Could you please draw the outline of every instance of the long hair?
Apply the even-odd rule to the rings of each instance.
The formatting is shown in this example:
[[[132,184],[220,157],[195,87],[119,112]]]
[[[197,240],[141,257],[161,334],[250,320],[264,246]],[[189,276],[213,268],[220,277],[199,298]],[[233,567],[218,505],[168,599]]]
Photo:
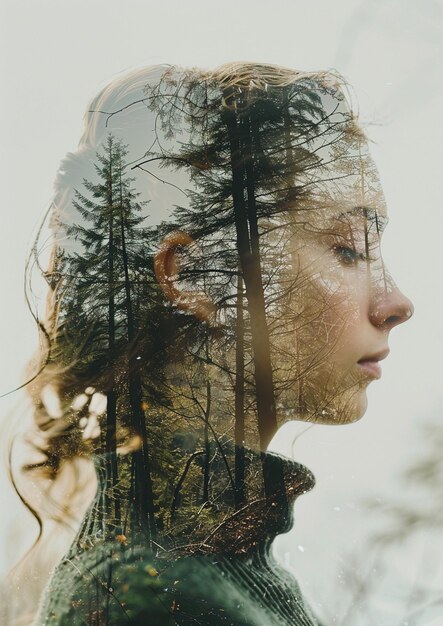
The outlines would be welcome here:
[[[39,325],[45,347],[38,359],[38,375],[28,387],[35,407],[35,450],[43,456],[37,463],[26,463],[28,473],[38,472],[46,491],[62,472],[70,473],[71,495],[78,505],[83,489],[86,503],[76,509],[84,512],[93,485],[90,457],[105,452],[106,511],[118,528],[149,526],[148,534],[171,524],[185,499],[183,483],[201,453],[198,442],[204,437],[203,492],[207,499],[210,488],[207,475],[209,461],[228,471],[236,507],[245,497],[245,474],[233,477],[229,471],[229,445],[233,443],[262,449],[276,423],[275,406],[300,396],[302,372],[291,372],[278,319],[282,309],[292,311],[295,288],[288,288],[289,274],[281,262],[281,278],[275,279],[275,266],[291,240],[290,216],[301,207],[309,208],[314,188],[318,204],[325,201],[320,191],[332,144],[339,153],[341,145],[364,138],[343,93],[346,84],[340,76],[329,72],[299,72],[279,66],[250,63],[230,63],[211,71],[160,66],[131,71],[112,81],[91,101],[85,116],[85,127],[77,151],[66,156],[56,176],[54,197],[46,219],[54,241],[48,267],[42,269],[38,257],[39,244],[34,245],[34,269],[41,270],[48,285],[46,312]],[[140,494],[136,462],[128,479],[133,501],[142,503],[164,489],[158,477],[164,474],[166,460],[155,456],[155,446],[186,450],[190,460],[176,487],[167,514],[158,514],[162,501],[128,522],[131,511],[121,503],[117,478],[129,468],[118,469],[114,454],[138,451],[143,472],[149,465],[152,476]],[[216,308],[216,321],[193,315],[189,302],[167,303],[155,275],[155,257],[164,238],[187,231],[192,245],[177,239],[182,261],[181,274],[191,287],[187,294],[208,293]],[[47,518],[29,502],[29,508],[39,522],[40,539],[49,517],[63,523],[71,515],[69,501],[49,508]],[[97,392],[107,397],[106,426],[94,431],[90,410]],[[268,342],[267,371],[258,357],[257,335]],[[278,360],[278,386],[271,387],[273,361]],[[25,572],[38,550],[39,540],[21,567]],[[48,410],[50,395],[59,397],[55,413]],[[252,291],[261,284],[265,286],[259,302]],[[250,269],[254,254],[260,277]],[[152,419],[169,424],[161,431]],[[273,424],[266,424],[265,404]],[[78,514],[69,523],[78,527]],[[236,415],[235,427],[226,421]],[[235,451],[236,468],[242,461]],[[214,399],[209,409],[209,389]]]

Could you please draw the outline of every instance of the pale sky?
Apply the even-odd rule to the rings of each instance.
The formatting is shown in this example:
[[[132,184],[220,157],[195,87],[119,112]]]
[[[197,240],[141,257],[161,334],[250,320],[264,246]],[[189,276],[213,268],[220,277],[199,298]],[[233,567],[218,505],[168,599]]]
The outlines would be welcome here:
[[[226,0],[222,3],[200,0],[154,2],[147,0],[0,0],[0,62],[4,85],[0,106],[2,126],[1,159],[2,218],[0,236],[0,280],[2,299],[0,334],[0,393],[5,393],[24,381],[23,370],[36,345],[36,328],[23,302],[23,266],[40,220],[51,198],[53,180],[62,156],[75,149],[81,135],[83,114],[91,97],[118,73],[139,66],[160,63],[213,67],[229,61],[246,60],[276,63],[304,70],[337,68],[347,79],[373,144],[372,152],[380,170],[390,211],[390,224],[385,235],[384,257],[396,281],[416,306],[413,320],[391,332],[391,355],[384,365],[382,379],[370,385],[368,414],[357,424],[343,427],[314,426],[295,443],[296,459],[308,465],[317,477],[317,487],[296,505],[296,528],[275,546],[278,554],[294,571],[316,611],[339,625],[352,598],[339,573],[350,552],[359,553],[373,521],[361,502],[372,495],[388,501],[399,494],[399,474],[421,451],[420,424],[441,418],[442,397],[443,303],[441,269],[443,130],[441,115],[443,108],[443,2],[438,0],[335,0],[271,0]],[[27,524],[0,474],[3,502],[0,517],[0,571],[10,563],[14,553],[5,539],[11,524]],[[306,425],[288,425],[272,445],[290,455],[290,440]],[[415,569],[415,548],[404,547],[402,560],[392,564],[393,570]],[[0,419],[17,400],[15,396],[0,400]],[[440,549],[433,551],[432,559],[440,559]],[[425,621],[434,626],[442,622]]]

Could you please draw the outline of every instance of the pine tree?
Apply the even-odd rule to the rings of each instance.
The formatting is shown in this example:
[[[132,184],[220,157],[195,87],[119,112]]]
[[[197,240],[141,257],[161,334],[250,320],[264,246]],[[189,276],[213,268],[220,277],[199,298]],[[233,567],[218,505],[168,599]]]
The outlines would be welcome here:
[[[277,226],[279,218],[293,209],[295,200],[305,192],[300,174],[306,175],[313,169],[319,170],[320,160],[312,148],[313,141],[323,132],[325,143],[332,128],[320,128],[320,121],[327,119],[318,90],[306,89],[306,85],[293,84],[284,89],[268,89],[266,95],[254,92],[254,88],[227,88],[221,91],[209,82],[184,83],[182,90],[186,92],[185,105],[178,111],[168,93],[168,84],[164,85],[164,99],[157,89],[154,103],[165,135],[172,137],[177,130],[186,126],[189,140],[181,142],[175,154],[170,150],[159,156],[153,154],[152,160],[161,160],[163,166],[186,170],[193,184],[192,190],[187,191],[191,206],[175,208],[175,227],[189,233],[198,241],[204,241],[205,263],[191,274],[197,290],[207,272],[211,272],[211,297],[223,311],[222,315],[237,351],[236,361],[230,364],[235,387],[235,440],[244,442],[245,416],[241,404],[245,402],[244,350],[247,344],[251,345],[252,367],[249,372],[249,385],[254,385],[256,424],[260,448],[264,451],[277,429],[276,404],[269,319],[276,293],[272,288],[265,291],[264,285],[278,260],[280,250],[275,247],[262,257],[263,237],[267,228],[285,228],[285,219]],[[238,497],[242,498],[243,469],[241,455],[237,454],[236,467]],[[265,483],[270,496],[275,492],[275,481],[264,468]],[[240,278],[245,290],[244,306],[238,294]],[[248,315],[243,323],[239,311]]]
[[[84,191],[76,190],[73,205],[81,219],[67,226],[67,234],[75,239],[78,249],[66,257],[67,270],[75,289],[70,290],[72,300],[64,302],[65,335],[70,334],[70,345],[76,345],[80,337],[86,337],[84,349],[77,352],[78,367],[86,376],[89,385],[93,382],[105,390],[107,397],[107,412],[104,450],[107,460],[107,517],[119,527],[121,520],[121,502],[116,487],[119,482],[116,451],[118,433],[123,426],[140,438],[141,446],[134,454],[131,484],[131,508],[133,526],[147,534],[155,535],[154,505],[145,417],[142,406],[142,378],[135,348],[140,322],[136,314],[146,316],[146,310],[141,311],[140,302],[149,302],[151,285],[147,279],[140,281],[136,271],[142,256],[150,254],[149,232],[143,225],[144,217],[141,213],[145,203],[139,201],[133,186],[134,178],[128,175],[126,162],[127,148],[110,133],[94,166],[98,181],[83,180]]]

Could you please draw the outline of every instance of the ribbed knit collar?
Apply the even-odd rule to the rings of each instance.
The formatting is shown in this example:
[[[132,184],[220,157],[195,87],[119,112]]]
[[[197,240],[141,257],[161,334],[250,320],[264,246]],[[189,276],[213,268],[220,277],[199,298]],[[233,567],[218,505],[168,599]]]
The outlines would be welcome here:
[[[225,471],[213,469],[212,480],[217,484],[212,491],[215,495],[212,500],[202,503],[200,490],[188,490],[186,503],[181,502],[172,516],[171,511],[173,495],[177,493],[177,476],[170,476],[170,484],[176,488],[158,498],[157,519],[163,520],[155,534],[148,537],[141,535],[129,526],[122,528],[106,518],[106,503],[111,495],[106,490],[106,458],[96,457],[96,464],[99,486],[96,497],[87,514],[75,544],[82,549],[107,539],[120,541],[123,547],[132,547],[145,545],[151,549],[161,561],[173,561],[182,556],[218,554],[246,556],[257,550],[267,550],[276,536],[286,532],[293,526],[293,505],[298,496],[311,490],[315,484],[314,476],[308,468],[291,459],[272,452],[260,452],[247,448],[230,449],[225,447],[225,462],[234,466],[235,456],[240,450],[244,457],[245,483],[244,499],[238,502],[232,480],[227,480]],[[190,492],[194,500],[189,502]]]
[[[293,525],[293,512],[295,500],[301,495],[311,490],[315,484],[315,478],[309,469],[293,460],[273,452],[259,452],[244,448],[247,471],[247,496],[244,502],[235,508],[220,507],[220,513],[210,532],[203,537],[198,526],[187,536],[187,544],[182,544],[174,527],[173,533],[180,544],[193,553],[219,553],[245,555],[258,548],[269,546],[277,535],[287,532]],[[264,471],[268,473],[275,488],[272,494],[267,495],[263,475]],[[228,488],[223,501],[232,503],[233,497]]]

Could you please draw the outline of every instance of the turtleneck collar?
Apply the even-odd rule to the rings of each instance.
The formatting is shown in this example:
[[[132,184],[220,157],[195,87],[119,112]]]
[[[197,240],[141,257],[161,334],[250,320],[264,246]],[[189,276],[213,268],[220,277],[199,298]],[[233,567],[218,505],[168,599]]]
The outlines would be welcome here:
[[[112,495],[106,489],[106,461],[104,457],[97,458],[96,465],[100,486],[96,498],[87,515],[79,537],[80,545],[91,544],[91,537],[116,539],[128,547],[148,543],[159,559],[169,561],[187,555],[223,554],[241,556],[269,547],[276,535],[287,532],[293,525],[293,505],[298,496],[312,489],[315,483],[314,477],[309,469],[293,460],[273,452],[261,452],[241,447],[229,448],[225,446],[223,459],[214,457],[212,461],[210,498],[202,503],[202,491],[198,487],[202,468],[191,464],[196,460],[190,456],[180,475],[167,477],[166,488],[162,494],[157,487],[155,518],[157,525],[155,534],[140,536],[140,532],[131,527],[130,519],[124,526],[116,524],[106,516],[106,503]],[[244,490],[239,499],[232,477],[240,456],[244,461]],[[160,483],[160,477],[153,471],[153,485],[165,484],[165,479]],[[231,467],[233,471],[227,473],[227,467]]]
[[[192,530],[182,546],[194,553],[224,553],[240,555],[248,553],[264,545],[270,545],[277,535],[287,532],[293,525],[293,505],[298,496],[311,490],[315,484],[315,478],[309,469],[293,460],[273,452],[259,452],[244,448],[245,461],[248,487],[244,501],[236,506],[231,505],[234,499],[229,489],[224,493],[223,506],[219,506],[210,530],[202,535],[198,523]],[[174,526],[170,529],[181,544],[178,527]],[[266,474],[272,489],[266,486]]]

